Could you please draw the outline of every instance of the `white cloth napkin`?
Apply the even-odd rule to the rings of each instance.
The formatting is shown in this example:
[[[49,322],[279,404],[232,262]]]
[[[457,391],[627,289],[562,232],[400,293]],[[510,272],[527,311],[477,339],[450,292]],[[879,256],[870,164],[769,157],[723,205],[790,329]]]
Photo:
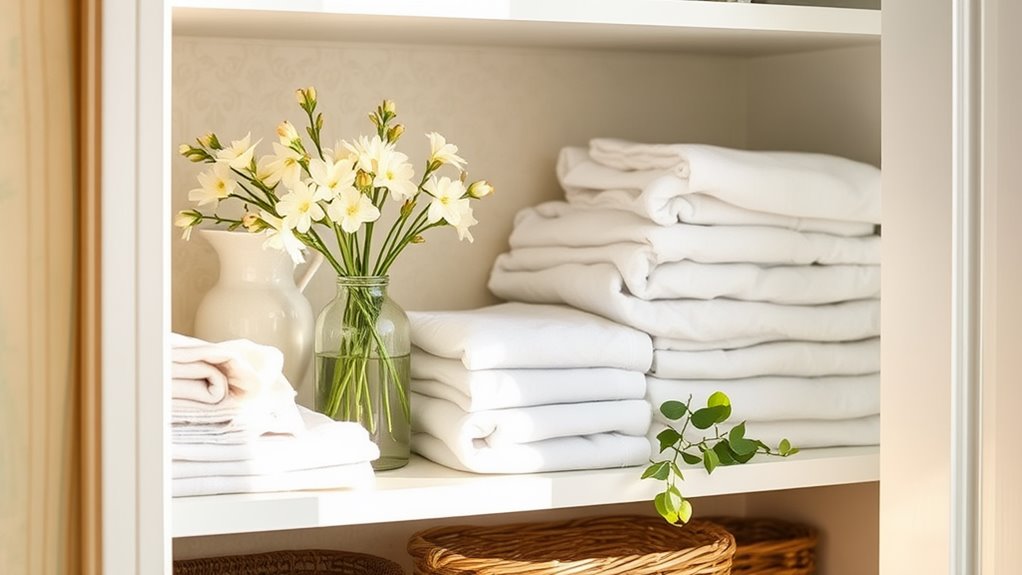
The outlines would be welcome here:
[[[534,442],[552,438],[609,433],[618,433],[626,435],[645,435],[650,423],[650,406],[645,400],[626,400],[548,405],[473,412],[466,412],[454,403],[413,393],[412,398],[413,431],[422,431],[444,440],[447,444],[464,443],[476,444],[481,443],[494,447]]]
[[[874,233],[874,225],[870,223],[798,217],[750,210],[729,204],[709,195],[688,192],[688,181],[660,169],[648,170],[619,170],[594,162],[586,149],[569,147],[560,150],[557,166],[557,175],[568,202],[576,206],[630,211],[661,225],[667,225],[680,222],[707,225],[749,225],[778,227],[802,231],[820,232],[843,236],[862,236]]]
[[[623,211],[576,208],[564,202],[547,202],[518,211],[508,243],[513,249],[545,247],[588,248],[635,244],[648,247],[647,256],[655,263],[689,260],[705,263],[818,264],[880,264],[880,236],[841,237],[828,234],[801,232],[781,228],[757,226],[707,226],[684,224],[661,226],[634,214]],[[588,263],[594,260],[592,255],[587,260],[574,257],[564,263]]]
[[[171,399],[171,440],[176,443],[222,443],[229,444],[244,443],[266,433],[290,434],[295,435],[303,432],[304,425],[295,400],[296,392],[279,372],[272,387],[256,396],[237,397],[230,395],[217,404],[212,404],[184,399]]]
[[[726,393],[732,402],[732,421],[737,422],[744,420],[767,421],[813,419],[833,420],[859,418],[880,413],[880,379],[878,373],[868,375],[809,378],[787,377],[763,377],[729,380],[674,380],[647,376],[647,397],[659,417],[659,408],[665,401],[674,400],[686,402],[691,394],[693,406],[705,406],[710,395],[717,391]]]
[[[229,395],[236,398],[251,398],[271,389],[282,372],[283,364],[283,354],[275,348],[254,343],[248,340],[234,340],[212,343],[172,332],[170,339],[171,376],[172,380],[171,397],[213,404],[219,403]]]
[[[370,486],[375,478],[370,462],[364,462],[262,475],[220,475],[174,478],[171,483],[173,497],[178,497],[235,493],[253,493],[320,489],[361,488]]]
[[[782,439],[788,439],[794,447],[802,449],[831,447],[877,445],[880,443],[880,415],[875,415],[861,418],[838,420],[746,421],[746,437],[757,439],[775,449]],[[663,423],[654,422],[648,435],[652,454],[659,451],[659,443],[655,436],[666,427]],[[696,433],[690,429],[685,435],[691,439],[698,439]],[[730,422],[722,426],[725,430],[733,427]],[[659,458],[654,454],[654,460]]]
[[[768,375],[813,377],[831,375],[852,375],[873,373],[880,370],[880,338],[872,338],[867,340],[848,342],[820,342],[786,341],[767,343],[749,347],[729,350],[722,349],[699,351],[654,350],[654,358],[651,373],[657,377],[671,379],[735,379]]]
[[[412,390],[422,395],[451,401],[467,412],[551,404],[630,399],[643,399],[645,391],[645,378],[641,372],[610,368],[467,370],[460,361],[438,357],[413,348],[411,366]]]
[[[508,303],[467,311],[408,311],[413,344],[430,354],[447,358],[460,359],[467,369],[609,367],[644,372],[648,370],[652,359],[652,347],[648,335],[597,316],[565,306]]]
[[[691,341],[714,342],[740,338],[751,338],[766,341],[791,340],[820,341],[850,341],[878,336],[880,327],[880,300],[865,300],[814,306],[801,306],[719,299],[709,300],[667,300],[647,301],[629,295],[620,274],[611,266],[572,266],[573,273],[568,277],[562,273],[546,271],[512,275],[494,269],[488,284],[490,291],[500,298],[524,302],[564,304],[602,316],[652,335]]]
[[[380,453],[364,428],[357,423],[335,421],[324,415],[299,406],[305,429],[299,436],[271,434],[262,435],[246,443],[236,444],[171,443],[173,478],[186,477],[245,475],[265,475],[297,470],[349,464],[375,460]]]
[[[562,263],[540,268],[545,262],[538,258],[531,258],[532,252],[548,250],[544,248],[526,248],[499,255],[494,264],[493,275],[520,276],[518,281],[530,283],[535,275],[538,282],[556,276],[570,283],[580,265],[592,265],[593,273],[616,274],[621,276],[630,294],[641,299],[650,300],[689,298],[700,299],[723,298],[789,304],[819,304],[880,297],[880,265],[766,266],[739,263],[721,264],[705,264],[687,261],[651,265],[647,259],[627,257],[617,245],[604,248],[605,256],[616,269],[612,270],[606,264]]]
[[[686,181],[687,185],[679,193],[702,193],[750,210],[804,217],[875,223],[881,222],[880,171],[874,166],[831,155],[790,152],[747,151],[700,144],[642,144],[607,138],[591,139],[589,153],[593,161],[620,170],[664,170]]]
[[[459,442],[449,443],[425,432],[418,432],[412,436],[412,449],[426,458],[448,467],[476,473],[532,473],[574,470],[631,467],[648,463],[651,444],[645,436],[629,436],[612,433],[557,438],[525,444],[518,444],[495,447],[482,443]]]

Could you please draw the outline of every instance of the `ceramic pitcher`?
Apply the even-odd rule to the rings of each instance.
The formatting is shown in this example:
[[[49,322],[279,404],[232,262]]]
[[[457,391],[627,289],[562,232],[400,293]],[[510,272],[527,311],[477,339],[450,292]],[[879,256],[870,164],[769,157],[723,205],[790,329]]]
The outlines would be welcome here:
[[[285,251],[262,247],[266,237],[261,234],[202,229],[197,231],[216,251],[220,266],[219,280],[197,306],[194,328],[196,337],[212,342],[243,338],[280,349],[284,355],[284,374],[295,389],[301,385],[311,362],[314,346],[314,318],[310,303],[301,293],[322,262],[322,255],[315,251],[305,271],[296,283],[294,263]]]

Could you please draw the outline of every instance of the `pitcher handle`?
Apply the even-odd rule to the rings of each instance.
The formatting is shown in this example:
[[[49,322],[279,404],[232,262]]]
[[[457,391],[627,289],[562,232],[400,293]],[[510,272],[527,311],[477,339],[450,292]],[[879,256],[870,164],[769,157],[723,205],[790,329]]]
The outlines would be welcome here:
[[[323,262],[325,258],[319,251],[311,250],[313,253],[312,257],[305,271],[295,284],[300,292],[304,292],[304,290]]]

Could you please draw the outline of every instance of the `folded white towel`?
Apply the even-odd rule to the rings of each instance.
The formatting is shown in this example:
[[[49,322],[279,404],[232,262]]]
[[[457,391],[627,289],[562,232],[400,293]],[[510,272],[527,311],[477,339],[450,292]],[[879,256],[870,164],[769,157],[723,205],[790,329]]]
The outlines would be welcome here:
[[[652,338],[655,349],[662,350],[693,351],[706,351],[739,349],[774,341],[765,336],[725,338],[720,340],[710,341],[698,341],[681,338],[674,338],[657,336]]]
[[[370,486],[375,478],[370,462],[357,463],[263,475],[226,475],[174,478],[171,483],[173,496],[178,497],[235,493],[253,493],[320,489],[361,488]]]
[[[880,296],[880,265],[762,266],[754,264],[706,264],[687,261],[651,265],[647,259],[630,257],[618,246],[603,248],[605,259],[615,267],[632,296],[648,300],[691,298],[696,299],[724,298],[787,304],[815,304],[874,298]],[[577,262],[570,262],[541,267],[549,257],[533,257],[537,251],[552,251],[558,248],[526,248],[499,255],[494,264],[494,274],[521,276],[520,281],[529,282],[533,273],[542,271],[545,278],[556,274],[570,283],[578,265],[594,265]],[[614,273],[605,266],[596,266],[605,273]]]
[[[171,443],[172,473],[173,478],[191,477],[245,475],[265,475],[298,470],[365,462],[378,459],[379,451],[364,428],[357,423],[335,421],[324,415],[299,407],[306,430],[297,436],[272,434],[263,435],[243,444],[199,444]]]
[[[451,402],[412,393],[413,431],[428,433],[449,443],[485,444],[494,447],[534,442],[552,438],[607,433],[619,433],[627,435],[645,435],[650,423],[650,405],[644,400],[625,400],[549,405],[483,411],[470,413]]]
[[[623,171],[594,162],[586,149],[569,147],[561,150],[557,166],[557,174],[568,202],[576,206],[630,211],[661,225],[684,223],[708,225],[749,225],[779,227],[802,231],[819,232],[843,236],[862,236],[874,233],[874,225],[870,223],[800,217],[750,210],[729,204],[709,195],[689,192],[688,181],[660,169]]]
[[[412,390],[420,394],[453,402],[467,412],[551,404],[632,399],[643,399],[645,391],[645,379],[641,372],[610,368],[468,370],[459,360],[442,358],[414,349],[411,362]]]
[[[650,248],[646,255],[654,263],[690,260],[704,263],[819,264],[880,264],[880,236],[842,237],[827,234],[800,232],[781,228],[752,226],[706,226],[683,224],[660,226],[631,213],[615,210],[586,209],[574,207],[564,202],[547,202],[518,211],[508,243],[514,249],[536,247],[585,248],[635,244]],[[576,257],[569,262],[587,263],[593,259],[584,260]]]
[[[875,415],[856,419],[834,420],[746,421],[746,436],[762,441],[775,450],[782,439],[788,439],[794,447],[802,449],[830,447],[876,445],[880,444],[880,415]],[[659,444],[655,436],[666,427],[661,423],[654,423],[648,436],[655,459],[660,459],[667,456],[657,456]],[[685,434],[691,440],[700,438],[691,427]],[[722,429],[729,429],[733,426],[728,421]]]
[[[254,397],[272,388],[283,368],[283,354],[271,346],[260,345],[247,340],[234,340],[212,343],[172,332],[170,339],[171,376],[172,380],[171,397],[213,404],[221,402],[228,394],[238,399]]]
[[[876,223],[881,223],[880,171],[874,166],[831,155],[790,152],[747,151],[699,144],[641,144],[614,139],[591,139],[589,153],[595,162],[621,170],[665,170],[687,181],[686,193],[701,193],[713,196],[734,205],[753,210],[794,216]]]
[[[507,303],[469,311],[408,312],[413,344],[433,355],[461,360],[467,369],[609,367],[646,372],[652,361],[652,345],[647,335],[598,316],[564,306],[534,305],[519,303]]]
[[[559,303],[597,314],[653,335],[693,341],[714,342],[736,338],[757,338],[766,341],[791,340],[820,341],[847,341],[863,339],[879,335],[880,321],[879,300],[864,300],[816,306],[796,306],[722,299],[706,300],[667,300],[647,301],[628,295],[622,278],[613,266],[605,265],[571,266],[572,274],[549,270],[524,274],[508,274],[494,268],[488,286],[497,297],[509,300],[537,303]]]
[[[662,418],[658,408],[668,400],[687,401],[691,394],[693,406],[705,406],[710,395],[719,390],[728,395],[732,403],[732,421],[752,420],[764,421],[814,419],[834,420],[856,418],[879,414],[880,410],[880,382],[879,373],[858,376],[837,376],[813,378],[783,377],[763,377],[729,380],[674,380],[647,376],[647,396],[658,417]]]
[[[412,449],[427,458],[447,467],[478,473],[531,473],[573,470],[630,467],[647,463],[650,455],[650,444],[646,436],[629,436],[612,433],[605,433],[585,436],[563,437],[530,443],[495,447],[483,443],[461,442],[449,443],[427,433],[419,432],[412,436]]]
[[[768,375],[813,377],[832,375],[853,375],[877,372],[880,368],[880,341],[878,337],[865,340],[850,342],[820,342],[786,341],[767,343],[749,347],[729,350],[723,349],[700,351],[654,350],[654,358],[651,373],[661,378],[674,379],[735,379]]]
[[[271,389],[263,392],[257,396],[241,398],[229,395],[217,405],[185,399],[172,399],[171,404],[171,440],[176,443],[222,443],[229,444],[244,443],[267,433],[300,434],[305,428],[295,401],[295,391],[280,373]]]

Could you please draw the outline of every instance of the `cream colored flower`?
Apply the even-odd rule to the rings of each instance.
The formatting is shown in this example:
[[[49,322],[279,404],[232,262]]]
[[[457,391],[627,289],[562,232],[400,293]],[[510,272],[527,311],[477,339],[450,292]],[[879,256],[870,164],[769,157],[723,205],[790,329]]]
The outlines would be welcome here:
[[[250,145],[250,133],[241,139],[232,141],[230,146],[218,151],[216,155],[218,162],[225,162],[232,168],[239,170],[243,170],[249,167],[253,157],[255,149],[259,142]]]
[[[479,180],[469,185],[467,192],[470,197],[477,199],[490,195],[494,190],[493,186],[485,180]]]
[[[471,244],[475,240],[468,229],[479,222],[474,217],[472,208],[470,204],[466,199],[458,203],[462,210],[459,216],[458,221],[454,226],[458,232],[459,240],[465,241],[466,237]]]
[[[271,214],[265,211],[260,211],[260,218],[270,227],[266,230],[267,238],[263,245],[264,249],[268,247],[286,251],[296,265],[305,262],[303,252],[305,245],[293,234],[292,229],[288,226],[286,221]]]
[[[289,121],[286,120],[277,125],[276,131],[281,145],[290,146],[293,141],[299,138],[299,135],[296,129]]]
[[[179,212],[174,222],[175,226],[183,228],[182,239],[189,240],[193,227],[202,221],[202,214],[194,210],[187,210]]]
[[[214,165],[210,171],[200,173],[197,178],[201,187],[189,191],[189,200],[196,202],[199,207],[208,204],[218,205],[219,201],[230,196],[236,188],[237,183],[233,178],[228,164],[222,163]]]
[[[344,159],[337,161],[328,158],[324,160],[314,159],[310,161],[309,169],[313,182],[328,191],[328,199],[332,199],[343,189],[353,187],[356,173],[350,160]]]
[[[430,163],[437,162],[441,165],[445,164],[449,164],[461,170],[467,161],[457,155],[458,147],[452,144],[447,143],[445,137],[435,132],[426,133],[426,135],[430,142]]]
[[[385,165],[389,163],[389,156],[393,153],[394,147],[376,135],[370,139],[365,136],[361,136],[353,142],[341,142],[342,147],[350,153],[348,157],[353,159],[358,168],[377,175],[380,164]]]
[[[276,205],[276,210],[284,219],[287,224],[301,233],[307,233],[314,221],[322,220],[325,216],[323,208],[319,205],[318,201],[330,199],[329,190],[322,192],[323,188],[314,184],[310,186],[299,180],[291,189],[291,191],[283,196]]]
[[[373,183],[374,187],[386,187],[394,199],[402,202],[415,196],[418,190],[417,184],[412,181],[415,175],[413,166],[407,162],[408,158],[405,154],[396,151],[385,155],[382,162],[378,166]]]
[[[281,181],[288,188],[292,188],[300,179],[302,175],[301,161],[304,157],[294,150],[275,142],[273,146],[275,154],[269,162],[264,167],[268,175],[263,181],[268,186],[272,186]]]
[[[434,223],[442,219],[451,224],[457,226],[461,217],[465,212],[470,199],[461,197],[465,194],[464,184],[457,180],[452,180],[446,176],[439,179],[432,178],[424,185],[424,189],[432,198],[427,214],[427,222]]]
[[[334,223],[339,224],[346,233],[355,233],[363,223],[377,220],[380,216],[380,212],[372,203],[369,197],[354,188],[348,188],[340,191],[337,197],[328,206],[327,210],[329,217]]]

